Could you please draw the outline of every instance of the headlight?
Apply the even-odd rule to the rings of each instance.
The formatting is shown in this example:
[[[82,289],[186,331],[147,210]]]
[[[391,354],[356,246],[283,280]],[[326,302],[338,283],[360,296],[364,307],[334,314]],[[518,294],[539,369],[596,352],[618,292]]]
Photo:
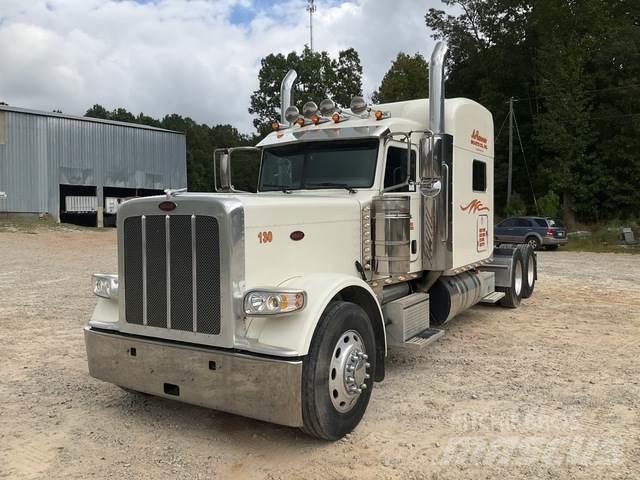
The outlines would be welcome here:
[[[307,294],[303,291],[292,291],[294,290],[283,291],[253,290],[246,294],[244,300],[244,310],[247,315],[268,315],[288,313],[304,309]]]
[[[95,295],[105,298],[110,299],[117,299],[118,295],[118,279],[117,275],[113,274],[93,274],[93,291]]]

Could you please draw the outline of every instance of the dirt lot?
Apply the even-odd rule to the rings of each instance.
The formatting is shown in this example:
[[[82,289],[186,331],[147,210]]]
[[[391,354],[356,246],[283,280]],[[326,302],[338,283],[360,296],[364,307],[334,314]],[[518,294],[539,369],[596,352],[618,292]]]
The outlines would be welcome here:
[[[93,307],[89,276],[92,272],[116,270],[115,231],[37,229],[32,232],[0,230],[0,465],[0,478],[23,479],[48,478],[117,478],[350,479],[397,478],[407,479],[640,478],[640,255],[540,252],[540,278],[534,297],[515,310],[479,306],[450,322],[444,338],[419,355],[396,351],[389,357],[387,380],[375,387],[369,409],[360,427],[349,438],[332,444],[316,441],[294,430],[161,399],[133,395],[87,376],[82,329]]]

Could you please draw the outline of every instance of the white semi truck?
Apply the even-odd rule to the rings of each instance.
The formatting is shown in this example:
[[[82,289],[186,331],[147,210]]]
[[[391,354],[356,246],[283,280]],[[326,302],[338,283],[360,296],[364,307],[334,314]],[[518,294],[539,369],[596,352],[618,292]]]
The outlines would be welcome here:
[[[118,275],[94,275],[97,306],[84,332],[90,375],[121,387],[293,427],[323,439],[336,440],[354,429],[363,417],[375,383],[384,379],[387,346],[423,347],[443,332],[435,327],[481,301],[517,307],[521,297],[531,295],[536,277],[536,258],[530,249],[493,249],[493,120],[489,111],[471,99],[444,99],[444,63],[447,46],[438,42],[430,61],[430,98],[370,106],[360,96],[353,99],[350,109],[340,110],[330,99],[306,103],[301,114],[291,101],[296,72],[290,71],[281,84],[281,119],[273,124],[274,131],[255,147],[261,159],[257,193],[242,192],[233,188],[233,148],[214,154],[217,193],[167,192],[166,196],[135,199],[121,205],[118,212]]]

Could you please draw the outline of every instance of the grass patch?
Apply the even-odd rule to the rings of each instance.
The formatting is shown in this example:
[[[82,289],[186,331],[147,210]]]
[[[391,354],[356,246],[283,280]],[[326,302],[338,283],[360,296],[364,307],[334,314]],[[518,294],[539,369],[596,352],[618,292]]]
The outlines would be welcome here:
[[[559,248],[566,251],[580,251],[602,253],[606,252],[613,253],[625,253],[640,254],[640,245],[625,245],[621,238],[621,228],[617,227],[593,226],[587,227],[579,228],[580,231],[588,231],[592,235],[583,237],[569,236],[568,244]],[[639,239],[638,230],[634,229],[637,241]]]

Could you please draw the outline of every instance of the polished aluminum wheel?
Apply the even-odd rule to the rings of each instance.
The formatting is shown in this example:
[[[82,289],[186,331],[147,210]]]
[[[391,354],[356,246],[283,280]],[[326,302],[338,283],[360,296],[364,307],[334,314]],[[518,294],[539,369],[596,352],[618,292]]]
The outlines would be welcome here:
[[[517,297],[521,295],[523,280],[523,270],[521,261],[515,261],[514,284],[514,290]]]
[[[533,256],[530,256],[527,263],[527,281],[530,289],[534,282],[535,272],[535,265],[534,261]]]
[[[348,330],[340,336],[334,348],[329,370],[329,394],[332,402],[337,411],[344,413],[349,411],[356,405],[357,401],[363,390],[367,388],[366,382],[370,377],[367,371],[371,365],[367,362],[368,357],[360,334],[353,330]]]

